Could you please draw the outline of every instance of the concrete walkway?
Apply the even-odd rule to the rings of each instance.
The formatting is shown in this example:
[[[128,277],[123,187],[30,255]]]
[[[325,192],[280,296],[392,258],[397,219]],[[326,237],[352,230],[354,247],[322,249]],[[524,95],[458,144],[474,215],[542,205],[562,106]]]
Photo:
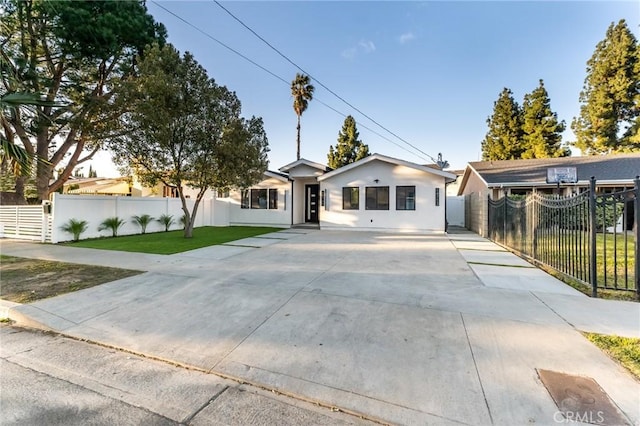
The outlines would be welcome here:
[[[212,247],[173,256],[150,256],[48,246],[2,241],[1,253],[68,261],[144,269],[150,272],[100,286],[10,309],[9,316],[21,322],[223,375],[313,401],[319,401],[386,422],[404,424],[554,424],[559,411],[537,374],[538,368],[594,378],[633,425],[640,422],[640,384],[577,331],[581,330],[640,336],[640,304],[590,299],[474,234],[442,236],[290,230],[262,236],[265,242]]]

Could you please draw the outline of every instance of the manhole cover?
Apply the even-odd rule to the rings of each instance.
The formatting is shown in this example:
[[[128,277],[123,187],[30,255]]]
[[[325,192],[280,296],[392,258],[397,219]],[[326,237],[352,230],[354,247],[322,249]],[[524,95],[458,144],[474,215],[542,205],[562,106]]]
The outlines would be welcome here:
[[[558,418],[554,414],[554,421],[574,421],[591,424],[613,426],[632,426],[629,422],[594,379],[588,377],[578,376],[547,370],[537,369],[538,374],[559,409]],[[559,417],[561,412],[563,418]]]

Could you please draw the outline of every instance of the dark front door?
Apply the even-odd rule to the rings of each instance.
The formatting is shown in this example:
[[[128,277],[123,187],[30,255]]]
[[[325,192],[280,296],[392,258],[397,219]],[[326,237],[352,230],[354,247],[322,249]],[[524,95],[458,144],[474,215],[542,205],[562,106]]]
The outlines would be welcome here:
[[[305,222],[315,223],[319,223],[319,184],[312,184],[308,185],[305,185]]]

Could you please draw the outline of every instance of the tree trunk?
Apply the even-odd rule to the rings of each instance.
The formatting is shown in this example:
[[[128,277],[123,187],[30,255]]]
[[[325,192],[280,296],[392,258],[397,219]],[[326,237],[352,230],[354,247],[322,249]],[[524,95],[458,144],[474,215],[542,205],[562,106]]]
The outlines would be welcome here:
[[[43,161],[37,161],[36,168],[36,187],[39,201],[48,200],[49,196],[49,182],[52,176],[52,167],[54,166]],[[45,127],[39,131],[37,135],[36,156],[37,160],[41,159],[49,161],[48,149],[49,151],[48,129]]]
[[[298,115],[297,118],[297,160],[300,160],[300,127],[301,129],[300,122],[300,115]]]
[[[24,194],[24,190],[25,182],[27,178],[24,176],[16,176],[14,191],[15,189],[15,202],[20,205],[27,204],[26,199]]]

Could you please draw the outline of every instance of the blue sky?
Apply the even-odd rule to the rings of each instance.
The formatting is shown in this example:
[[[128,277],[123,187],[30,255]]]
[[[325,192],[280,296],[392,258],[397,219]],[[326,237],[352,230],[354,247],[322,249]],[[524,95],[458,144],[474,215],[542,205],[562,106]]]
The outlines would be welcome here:
[[[579,112],[578,98],[586,73],[586,62],[612,22],[624,19],[636,36],[640,38],[640,2],[537,2],[469,2],[285,1],[226,1],[223,5],[312,76],[391,131],[433,157],[441,152],[453,168],[463,168],[466,163],[480,159],[480,144],[487,130],[486,119],[492,113],[493,105],[503,87],[511,88],[518,102],[543,79],[551,98],[551,106],[568,125]],[[270,168],[275,169],[295,160],[296,115],[293,111],[289,86],[229,51],[165,11],[162,6],[290,82],[298,70],[255,37],[211,0],[148,2],[149,12],[167,27],[170,42],[182,52],[190,51],[216,81],[236,92],[243,105],[243,116],[263,116],[270,146]],[[329,145],[334,144],[345,117],[324,106],[319,101],[356,118],[362,140],[369,145],[371,151],[425,164],[424,156],[375,125],[314,82],[318,101],[312,101],[302,117],[301,157],[325,164]],[[109,154],[102,154],[94,166],[102,176],[114,174],[105,163]],[[367,130],[364,125],[394,141],[396,145]],[[567,129],[563,139],[570,142],[574,135]]]

